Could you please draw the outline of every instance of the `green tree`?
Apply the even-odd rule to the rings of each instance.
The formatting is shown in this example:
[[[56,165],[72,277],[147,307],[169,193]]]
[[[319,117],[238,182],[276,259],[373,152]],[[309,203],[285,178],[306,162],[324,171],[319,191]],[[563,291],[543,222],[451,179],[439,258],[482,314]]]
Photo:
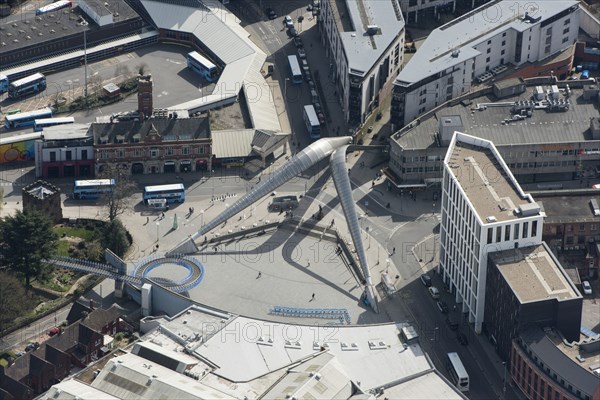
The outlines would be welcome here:
[[[22,283],[14,276],[8,273],[9,272],[0,271],[0,332],[3,330],[6,323],[13,320],[19,316],[25,311],[27,306],[26,301],[27,297]]]
[[[41,261],[50,258],[56,253],[58,238],[52,227],[52,222],[43,214],[36,210],[28,210],[23,212],[17,211],[14,216],[7,216],[0,224],[0,236],[2,240],[0,244],[0,256],[3,260],[3,264],[16,273],[24,277],[27,287],[29,287],[31,278],[41,278],[47,275],[52,268]]]
[[[102,246],[109,249],[119,257],[123,257],[129,246],[130,242],[125,228],[119,219],[114,219],[106,224],[103,229],[102,242]]]

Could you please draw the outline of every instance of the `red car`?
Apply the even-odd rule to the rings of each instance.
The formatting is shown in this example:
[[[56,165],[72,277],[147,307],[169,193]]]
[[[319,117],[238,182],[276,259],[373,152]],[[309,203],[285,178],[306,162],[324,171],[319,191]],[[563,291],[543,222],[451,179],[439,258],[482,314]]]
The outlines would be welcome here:
[[[48,332],[48,335],[51,336],[58,335],[56,334],[60,333],[60,329],[57,327],[53,327],[55,328],[51,328]]]

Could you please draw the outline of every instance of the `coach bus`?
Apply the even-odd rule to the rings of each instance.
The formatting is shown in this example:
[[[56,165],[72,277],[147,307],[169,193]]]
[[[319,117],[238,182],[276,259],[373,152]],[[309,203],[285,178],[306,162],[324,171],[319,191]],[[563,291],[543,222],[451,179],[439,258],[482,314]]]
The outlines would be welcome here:
[[[96,179],[94,180],[76,180],[74,184],[73,194],[73,198],[78,199],[95,199],[99,198],[103,194],[111,193],[115,185],[115,179]]]
[[[291,74],[291,79],[293,83],[298,84],[303,83],[302,72],[299,65],[297,56],[295,55],[289,55],[288,58]]]
[[[217,67],[211,62],[206,58],[195,51],[188,53],[187,58],[187,64],[189,68],[204,77],[207,81],[212,82],[216,81],[217,75]]]
[[[458,389],[463,392],[469,392],[469,377],[458,354],[456,352],[452,352],[447,354],[447,360],[446,367],[451,377],[453,382]]]
[[[7,76],[3,75],[0,74],[0,94],[4,93],[8,90],[9,82]]]
[[[58,118],[35,119],[34,124],[34,131],[38,132],[43,130],[44,128],[57,125],[72,124],[74,123],[74,117],[60,117]]]
[[[313,105],[305,105],[303,109],[303,115],[305,124],[308,131],[310,135],[311,139],[315,140],[320,138],[321,131],[320,130],[320,124],[315,110]]]
[[[23,127],[32,126],[36,123],[34,121],[53,117],[52,116],[52,109],[46,108],[28,112],[14,114],[10,115],[6,115],[5,120],[5,129],[13,129]]]
[[[43,74],[39,73],[34,74],[26,77],[13,82],[9,84],[8,90],[8,94],[10,98],[19,98],[31,94],[40,92],[46,89],[46,78]]]
[[[150,199],[165,199],[168,203],[172,203],[176,202],[183,203],[185,200],[185,189],[183,184],[179,183],[177,184],[172,184],[152,186],[146,186],[144,189],[143,198],[144,202],[148,205]]]

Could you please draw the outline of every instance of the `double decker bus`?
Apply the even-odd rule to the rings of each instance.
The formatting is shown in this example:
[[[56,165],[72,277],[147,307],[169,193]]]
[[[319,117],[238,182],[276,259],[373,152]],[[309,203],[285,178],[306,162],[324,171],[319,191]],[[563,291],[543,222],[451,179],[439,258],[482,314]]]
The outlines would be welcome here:
[[[305,105],[303,109],[303,116],[306,127],[310,135],[311,139],[315,140],[320,138],[320,123],[313,105]]]
[[[37,110],[28,112],[12,114],[13,115],[6,115],[5,120],[5,129],[13,129],[23,127],[32,126],[36,123],[34,121],[53,117],[52,116],[52,111],[49,107]]]
[[[56,126],[54,125],[73,124],[74,122],[74,117],[61,117],[57,118],[36,119],[34,122],[34,131],[38,132],[43,130],[45,127]]]
[[[74,184],[73,193],[73,198],[78,199],[98,199],[101,195],[112,192],[115,185],[115,179],[96,179],[94,180],[76,180]]]
[[[4,93],[8,90],[9,82],[8,77],[4,75],[0,74],[0,94]]]
[[[143,199],[147,206],[150,204],[149,200],[154,199],[165,199],[168,203],[172,203],[176,202],[183,203],[185,200],[185,189],[183,184],[180,183],[176,184],[172,184],[151,186],[147,186],[144,188]]]
[[[288,58],[291,74],[291,79],[294,84],[299,84],[303,82],[302,72],[299,65],[298,59],[296,55],[289,55]]]
[[[18,98],[45,90],[46,86],[46,78],[43,74],[39,73],[34,74],[26,77],[13,82],[9,84],[8,90],[8,94],[10,98]]]
[[[469,392],[469,377],[458,354],[456,352],[447,353],[446,367],[455,386],[462,392]]]
[[[206,58],[195,51],[188,53],[187,58],[187,65],[190,69],[204,77],[207,81],[212,82],[216,81],[217,75],[217,67],[211,62]]]

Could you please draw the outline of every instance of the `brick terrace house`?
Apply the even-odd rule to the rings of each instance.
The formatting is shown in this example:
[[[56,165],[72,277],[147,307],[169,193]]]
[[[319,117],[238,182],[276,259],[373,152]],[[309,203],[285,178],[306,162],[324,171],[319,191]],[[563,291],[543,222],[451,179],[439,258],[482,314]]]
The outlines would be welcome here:
[[[106,123],[95,123],[91,125],[94,141],[94,148],[96,163],[96,173],[100,173],[109,165],[117,165],[120,170],[133,174],[149,174],[200,171],[210,170],[212,166],[212,142],[209,122],[208,118],[180,118],[184,113],[173,112],[156,114],[144,121],[133,121]]]
[[[7,367],[0,366],[0,399],[29,399],[49,389],[52,385],[68,376],[73,366],[82,368],[104,356],[104,336],[114,334],[120,330],[120,309],[114,306],[106,310],[102,309],[94,310],[82,320],[67,327],[57,335],[47,340],[36,350],[29,352],[15,360],[15,362]]]

